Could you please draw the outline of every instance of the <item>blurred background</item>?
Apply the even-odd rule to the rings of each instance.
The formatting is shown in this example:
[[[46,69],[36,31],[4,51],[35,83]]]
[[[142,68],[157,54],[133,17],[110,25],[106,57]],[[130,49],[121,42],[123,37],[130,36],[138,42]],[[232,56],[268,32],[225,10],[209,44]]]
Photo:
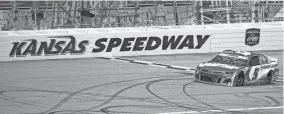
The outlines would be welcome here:
[[[21,1],[4,1],[0,0],[0,30],[4,31],[15,30],[40,30],[64,28],[95,28],[118,27],[158,26],[189,25],[217,24],[244,23],[257,23],[279,21],[283,21],[283,1],[259,0],[221,0],[191,1],[137,1],[122,0],[120,1],[96,0],[74,1]]]

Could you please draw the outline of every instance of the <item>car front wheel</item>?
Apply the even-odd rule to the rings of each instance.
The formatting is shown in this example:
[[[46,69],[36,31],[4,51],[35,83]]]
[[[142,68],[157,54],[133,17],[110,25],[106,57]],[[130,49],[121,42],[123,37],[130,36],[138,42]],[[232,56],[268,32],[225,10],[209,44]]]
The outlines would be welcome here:
[[[236,82],[236,86],[243,86],[244,82],[245,78],[244,80],[244,76],[240,75],[239,75]]]

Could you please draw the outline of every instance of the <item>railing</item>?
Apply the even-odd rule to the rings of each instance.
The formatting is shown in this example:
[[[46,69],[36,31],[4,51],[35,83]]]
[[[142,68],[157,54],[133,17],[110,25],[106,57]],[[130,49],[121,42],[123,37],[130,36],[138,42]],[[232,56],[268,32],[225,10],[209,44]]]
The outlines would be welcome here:
[[[148,3],[137,5],[133,4],[133,7],[118,7],[110,8],[112,7],[100,8],[91,8],[85,12],[87,14],[83,14],[80,8],[70,6],[68,12],[60,9],[59,5],[56,8],[54,4],[53,9],[48,8],[37,10],[39,11],[34,10],[20,9],[16,12],[11,10],[0,10],[0,26],[1,30],[43,30],[47,29],[68,28],[94,28],[117,27],[126,27],[149,26],[160,26],[183,25],[187,25],[212,24],[235,23],[265,22],[283,21],[283,17],[277,18],[273,18],[283,6],[275,5],[267,6],[267,9],[260,9],[262,13],[257,13],[260,15],[256,18],[252,18],[253,13],[250,7],[241,10],[233,3],[237,3],[235,1],[229,4],[230,10],[229,14],[230,18],[228,21],[226,17],[227,16],[225,8],[227,7],[222,5],[223,3],[218,6],[215,3],[206,7],[208,11],[202,14],[199,12],[200,8],[198,10],[198,3],[187,2],[180,5],[175,5],[168,2],[159,2],[154,6]],[[223,8],[223,10],[214,11],[214,8]],[[205,18],[201,21],[201,15]],[[37,14],[43,14],[43,17],[39,15]],[[91,16],[85,16],[87,15],[93,15]]]

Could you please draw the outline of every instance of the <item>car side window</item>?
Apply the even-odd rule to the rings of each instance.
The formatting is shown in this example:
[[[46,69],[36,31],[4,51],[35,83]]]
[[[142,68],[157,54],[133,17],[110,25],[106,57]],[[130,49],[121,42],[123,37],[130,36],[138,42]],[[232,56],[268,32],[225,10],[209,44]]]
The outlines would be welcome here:
[[[249,66],[255,66],[260,65],[260,61],[258,56],[253,56],[250,61],[249,64]]]
[[[267,58],[264,56],[259,56],[260,64],[268,64],[269,63]]]

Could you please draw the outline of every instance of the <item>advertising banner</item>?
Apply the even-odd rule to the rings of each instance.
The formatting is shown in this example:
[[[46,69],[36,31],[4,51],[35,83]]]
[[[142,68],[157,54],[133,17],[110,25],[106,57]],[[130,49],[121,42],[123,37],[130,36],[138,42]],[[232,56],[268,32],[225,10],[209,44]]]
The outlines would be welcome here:
[[[84,34],[62,35],[50,35],[18,36],[6,36],[7,39],[10,39],[6,42],[7,49],[3,52],[1,52],[2,57],[6,58],[5,60],[20,60],[27,60],[50,59],[75,58],[95,57],[114,56],[128,56],[165,54],[186,53],[204,53],[209,51],[210,47],[210,34],[205,32],[197,31],[171,31],[167,32],[125,32],[102,34],[103,33],[93,34]]]
[[[153,55],[170,54],[204,53],[217,52],[221,52],[224,50],[242,50],[246,51],[267,50],[278,50],[283,49],[283,27],[270,25],[264,26],[265,25],[257,27],[249,26],[245,28],[220,28],[216,29],[212,28],[169,28],[165,29],[153,28],[134,28],[86,29],[55,30],[49,31],[18,31],[0,32],[0,61],[34,60],[47,59],[83,58],[98,57],[127,56]]]

